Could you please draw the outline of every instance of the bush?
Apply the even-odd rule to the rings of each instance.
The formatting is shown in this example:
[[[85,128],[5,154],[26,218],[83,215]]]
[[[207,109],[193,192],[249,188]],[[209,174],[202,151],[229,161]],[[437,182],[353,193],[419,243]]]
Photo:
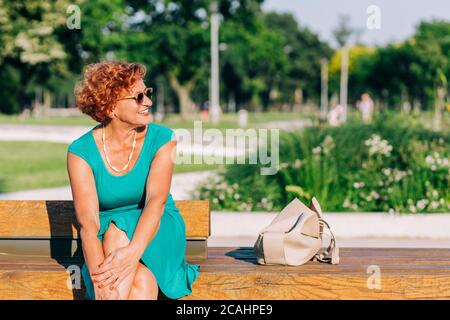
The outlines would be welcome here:
[[[215,178],[201,185],[194,195],[196,197],[210,199],[214,210],[252,211],[281,210],[294,196],[308,203],[315,195],[325,211],[377,211],[400,212],[448,212],[450,208],[450,190],[449,135],[428,130],[422,127],[417,119],[399,114],[386,113],[380,115],[370,124],[363,124],[356,120],[350,119],[346,124],[339,127],[313,127],[294,132],[283,132],[280,136],[280,157],[279,170],[275,175],[267,176],[260,175],[260,165],[229,165]]]

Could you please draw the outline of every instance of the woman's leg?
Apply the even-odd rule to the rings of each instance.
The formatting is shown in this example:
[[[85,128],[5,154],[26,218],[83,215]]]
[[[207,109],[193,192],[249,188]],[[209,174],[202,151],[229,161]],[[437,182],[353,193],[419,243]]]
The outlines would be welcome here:
[[[131,300],[157,300],[158,296],[158,285],[156,279],[151,270],[141,263],[139,263],[132,286],[128,299]]]
[[[103,246],[105,257],[109,255],[110,252],[118,248],[122,247],[127,246],[130,242],[125,232],[121,230],[116,226],[114,222],[112,222],[104,235],[103,242]],[[130,293],[131,288],[133,284],[133,280],[135,277],[135,272],[133,272],[125,278],[117,287],[117,289],[119,292],[120,299],[126,300]]]

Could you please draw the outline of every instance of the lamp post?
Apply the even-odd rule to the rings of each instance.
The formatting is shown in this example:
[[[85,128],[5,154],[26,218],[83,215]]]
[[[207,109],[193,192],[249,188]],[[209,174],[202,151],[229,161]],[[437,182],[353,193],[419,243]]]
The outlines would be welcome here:
[[[321,115],[322,119],[325,119],[328,111],[328,60],[324,58],[322,59],[321,60],[321,97],[320,101],[321,109]]]
[[[212,2],[210,6],[211,16],[211,74],[210,97],[210,110],[211,120],[213,124],[217,124],[219,121],[220,112],[219,89],[219,38],[218,34],[219,30],[219,22],[218,7],[217,2]]]
[[[348,76],[349,50],[347,42],[342,48],[341,72],[340,85],[340,104],[343,108],[343,122],[346,122],[347,118],[347,113],[348,107],[347,108],[348,101],[347,103],[348,91]]]

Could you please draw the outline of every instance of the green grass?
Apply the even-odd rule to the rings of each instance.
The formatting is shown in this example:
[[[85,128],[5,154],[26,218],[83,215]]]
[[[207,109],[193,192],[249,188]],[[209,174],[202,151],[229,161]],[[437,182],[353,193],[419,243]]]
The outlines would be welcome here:
[[[66,161],[67,145],[59,143],[39,142],[32,142],[0,141],[0,193],[41,188],[50,188],[68,186],[69,182],[66,166]],[[184,164],[177,164],[174,169],[174,173],[182,173],[198,171],[219,169],[220,165],[214,165],[194,164],[190,165]]]
[[[40,188],[47,188],[67,185],[69,183],[66,171],[66,154],[67,144],[39,142],[11,142],[0,142],[0,192],[9,192],[21,190]]]

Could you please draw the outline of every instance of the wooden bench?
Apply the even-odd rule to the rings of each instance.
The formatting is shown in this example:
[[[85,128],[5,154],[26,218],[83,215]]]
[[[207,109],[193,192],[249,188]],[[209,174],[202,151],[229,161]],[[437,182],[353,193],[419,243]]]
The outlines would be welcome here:
[[[299,267],[257,265],[252,247],[207,248],[207,239],[210,234],[210,210],[208,201],[175,201],[186,223],[188,245],[186,256],[189,262],[201,265],[200,276],[194,284],[192,294],[183,299],[318,299],[450,299],[450,249],[340,248],[341,264],[329,265],[311,261]],[[70,278],[68,270],[73,266],[80,267],[83,261],[73,213],[72,201],[0,201],[0,299],[84,299],[84,286],[79,289],[68,286]]]
[[[68,299],[84,297],[84,289],[68,290],[65,279],[71,275],[65,270],[70,266],[81,266],[83,262],[83,256],[76,218],[74,212],[73,201],[4,200],[0,200],[0,299]],[[175,201],[185,221],[187,241],[186,257],[192,259],[207,259],[207,240],[210,235],[210,210],[209,201],[183,201]]]

